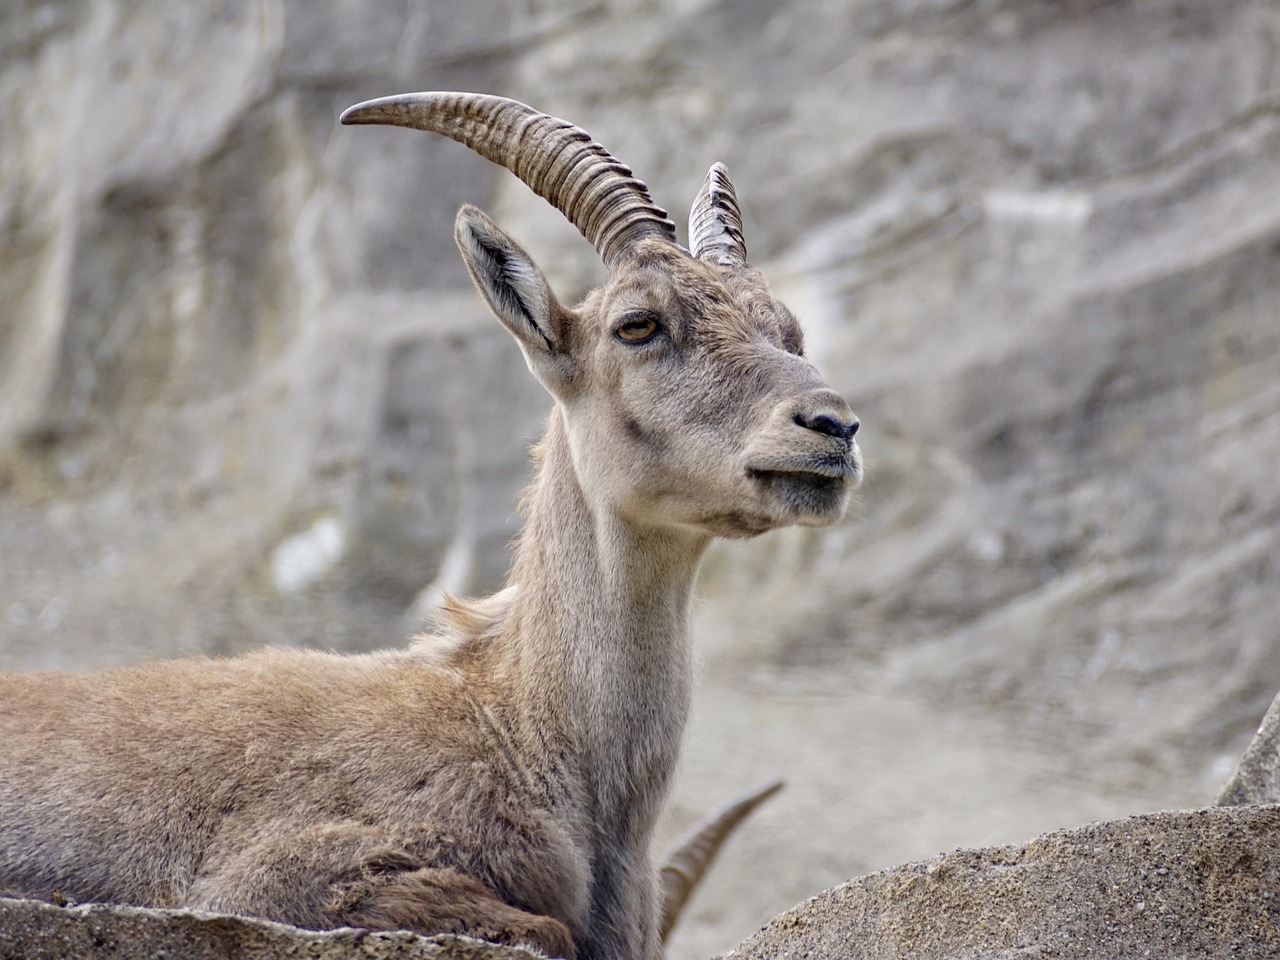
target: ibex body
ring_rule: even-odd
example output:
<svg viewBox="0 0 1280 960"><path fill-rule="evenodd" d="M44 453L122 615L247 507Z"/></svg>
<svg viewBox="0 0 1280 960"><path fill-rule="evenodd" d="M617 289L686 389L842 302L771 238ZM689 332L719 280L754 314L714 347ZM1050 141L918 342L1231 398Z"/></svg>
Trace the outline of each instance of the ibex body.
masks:
<svg viewBox="0 0 1280 960"><path fill-rule="evenodd" d="M455 236L476 284L554 399L507 588L485 601L449 604L438 631L401 651L353 656L270 650L234 660L186 659L88 675L0 675L0 887L28 895L232 911L321 929L341 925L457 932L539 946L551 955L648 960L660 952L650 835L673 772L690 697L689 601L699 560L713 536L746 537L789 524L827 525L841 516L860 473L853 415L803 355L800 328L746 260L736 199L723 167L714 166L693 210L690 251L677 244L673 227L639 181L580 130L509 100L459 94L414 94L352 107L343 122L399 124L444 133L508 167L582 229L608 267L607 280L574 310L560 303L525 250L477 209L460 211Z"/></svg>

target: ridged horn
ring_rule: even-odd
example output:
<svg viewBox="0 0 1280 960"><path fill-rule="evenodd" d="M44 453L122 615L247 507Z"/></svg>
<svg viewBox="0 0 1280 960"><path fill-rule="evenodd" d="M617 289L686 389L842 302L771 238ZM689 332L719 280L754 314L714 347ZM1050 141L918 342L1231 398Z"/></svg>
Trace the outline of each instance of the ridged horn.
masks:
<svg viewBox="0 0 1280 960"><path fill-rule="evenodd" d="M659 889L662 907L660 931L663 944L677 924L687 902L727 839L739 824L765 801L782 789L785 782L779 779L752 788L711 813L674 844L666 856L659 872Z"/></svg>
<svg viewBox="0 0 1280 960"><path fill-rule="evenodd" d="M727 266L741 266L746 264L746 251L741 214L733 185L725 166L717 162L711 167L691 208L689 226L690 250L694 257Z"/></svg>
<svg viewBox="0 0 1280 960"><path fill-rule="evenodd" d="M459 142L510 171L561 212L590 241L608 267L642 237L655 236L676 244L675 226L663 209L654 203L645 184L581 128L508 98L468 93L424 92L396 95L363 102L346 109L339 119L342 124L387 124L438 133Z"/></svg>

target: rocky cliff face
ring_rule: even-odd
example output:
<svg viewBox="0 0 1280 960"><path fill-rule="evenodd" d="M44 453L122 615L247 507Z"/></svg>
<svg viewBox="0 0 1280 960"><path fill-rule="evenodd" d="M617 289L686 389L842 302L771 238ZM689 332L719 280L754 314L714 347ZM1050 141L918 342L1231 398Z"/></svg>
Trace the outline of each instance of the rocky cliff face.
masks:
<svg viewBox="0 0 1280 960"><path fill-rule="evenodd" d="M393 6L268 0L160 6L122 0L13 0L0 15L0 663L20 668L83 667L193 651L226 653L273 641L361 649L398 642L425 586L480 592L500 582L526 455L546 405L511 343L472 295L449 238L452 213L465 200L485 205L535 253L567 300L600 274L582 239L521 185L453 144L405 131L337 128L338 110L368 96L428 87L504 92L583 125L636 168L679 219L711 160L727 162L742 193L750 254L808 326L809 350L862 416L870 476L854 518L832 533L789 532L719 549L708 564L698 616L707 664L671 830L749 781L782 772L793 785L714 879L676 949L705 957L797 899L849 876L960 845L1018 841L1052 827L1211 798L1280 682L1274 599L1280 579L1280 234L1280 10L1266 0L1073 2L620 2L483 0Z"/></svg>

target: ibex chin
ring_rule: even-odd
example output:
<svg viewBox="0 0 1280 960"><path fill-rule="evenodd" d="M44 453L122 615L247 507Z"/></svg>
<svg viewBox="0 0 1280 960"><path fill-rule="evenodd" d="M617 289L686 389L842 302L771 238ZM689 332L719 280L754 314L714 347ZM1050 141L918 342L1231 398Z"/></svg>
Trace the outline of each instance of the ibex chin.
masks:
<svg viewBox="0 0 1280 960"><path fill-rule="evenodd" d="M692 207L689 250L641 181L582 130L511 100L470 94L419 93L372 100L345 111L342 123L399 125L443 134L506 167L577 226L602 257L608 276L576 309L562 305L527 252L481 211L466 205L456 218L456 243L477 287L555 402L541 441L508 586L486 600L448 602L435 632L400 650L358 656L276 648L229 660L188 659L85 674L0 675L0 887L28 896L205 909L264 917L318 930L340 926L457 933L536 946L551 956L651 960L661 954L657 882L650 858L651 833L671 781L690 699L689 605L697 567L713 536L743 538L788 525L826 526L841 518L861 474L856 418L803 354L801 328L747 261L738 203L726 170L715 164Z"/></svg>

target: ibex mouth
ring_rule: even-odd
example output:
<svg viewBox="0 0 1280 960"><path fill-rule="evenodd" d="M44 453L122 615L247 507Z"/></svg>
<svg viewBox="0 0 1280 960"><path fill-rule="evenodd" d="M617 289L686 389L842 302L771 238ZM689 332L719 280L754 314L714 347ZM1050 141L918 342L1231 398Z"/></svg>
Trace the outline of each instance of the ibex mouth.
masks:
<svg viewBox="0 0 1280 960"><path fill-rule="evenodd" d="M855 457L808 457L795 461L747 467L748 476L760 486L767 496L781 503L792 517L818 525L834 522L843 515L852 491L859 481L859 465Z"/></svg>
<svg viewBox="0 0 1280 960"><path fill-rule="evenodd" d="M860 465L855 455L810 455L803 457L764 462L748 465L747 472L753 479L769 482L775 480L786 482L807 482L820 486L824 484L840 486L856 483L860 478Z"/></svg>
<svg viewBox="0 0 1280 960"><path fill-rule="evenodd" d="M807 470L764 470L750 469L748 473L751 478L771 488L783 486L791 486L810 489L816 492L828 491L842 491L849 485L852 475L835 475L823 472Z"/></svg>

